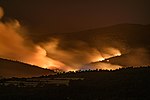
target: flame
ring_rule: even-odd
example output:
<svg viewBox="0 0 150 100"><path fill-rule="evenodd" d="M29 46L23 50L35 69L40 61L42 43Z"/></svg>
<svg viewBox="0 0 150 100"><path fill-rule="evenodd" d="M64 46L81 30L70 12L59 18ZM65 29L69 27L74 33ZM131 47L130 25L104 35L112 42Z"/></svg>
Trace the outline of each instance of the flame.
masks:
<svg viewBox="0 0 150 100"><path fill-rule="evenodd" d="M110 64L108 59L114 57L121 56L121 54L120 50L119 50L116 48L111 47L107 47L107 48L102 49L104 50L104 52L100 52L99 50L99 54L101 55L96 55L98 56L94 57L98 59L94 61L96 62L91 64L90 64L83 67L83 69L100 69L109 70L113 70L118 69L124 67L119 65L114 65ZM107 62L108 63L101 62L103 61L106 60Z"/></svg>
<svg viewBox="0 0 150 100"><path fill-rule="evenodd" d="M105 52L104 50L103 57L106 59L111 58L117 56L121 56L121 52L116 48L110 47L104 48Z"/></svg>
<svg viewBox="0 0 150 100"><path fill-rule="evenodd" d="M112 47L106 47L108 48L104 48L104 52L102 52L98 51L100 52L99 59L97 56L98 60L96 61L103 61L110 58L118 56L121 56L121 52L117 49Z"/></svg>
<svg viewBox="0 0 150 100"><path fill-rule="evenodd" d="M70 71L74 72L80 69L77 69L69 67L66 71L68 71L66 72Z"/></svg>
<svg viewBox="0 0 150 100"><path fill-rule="evenodd" d="M104 58L99 58L98 61L102 61L106 59Z"/></svg>

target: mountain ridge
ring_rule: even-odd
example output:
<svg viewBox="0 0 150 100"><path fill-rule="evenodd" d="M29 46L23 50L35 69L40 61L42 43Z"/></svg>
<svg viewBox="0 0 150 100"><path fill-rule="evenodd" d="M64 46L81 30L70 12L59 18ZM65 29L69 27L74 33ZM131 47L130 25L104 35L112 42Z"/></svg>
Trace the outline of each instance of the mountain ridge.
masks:
<svg viewBox="0 0 150 100"><path fill-rule="evenodd" d="M36 77L40 76L45 75L55 74L55 72L51 70L47 69L44 69L34 65L30 65L25 63L23 63L19 61L15 61L2 58L0 58L0 76L5 77Z"/></svg>

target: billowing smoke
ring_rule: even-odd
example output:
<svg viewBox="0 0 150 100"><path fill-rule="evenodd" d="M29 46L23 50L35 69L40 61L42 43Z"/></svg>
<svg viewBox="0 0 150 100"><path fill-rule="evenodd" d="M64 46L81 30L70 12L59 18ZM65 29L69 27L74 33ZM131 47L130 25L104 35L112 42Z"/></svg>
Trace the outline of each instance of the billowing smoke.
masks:
<svg viewBox="0 0 150 100"><path fill-rule="evenodd" d="M149 47L149 42L145 36L148 38L149 34L141 35L138 34L147 32L140 30L149 30L146 28L136 31L134 29L141 29L138 27L133 27L129 26L129 28L120 27L115 29L115 27L111 27L107 29L103 28L99 30L87 31L76 33L71 33L51 34L46 35L46 39L43 43L44 36L37 37L38 42L34 40L35 38L33 33L28 33L28 31L23 28L17 20L7 22L0 22L0 57L9 59L16 60L35 65L45 68L56 69L60 69L66 71L84 69L117 69L122 67L135 66L139 66L150 65L149 58L150 58ZM4 13L2 8L0 8L0 17L1 19ZM24 34L32 34L31 37ZM133 33L139 33L137 34L131 34Z"/></svg>
<svg viewBox="0 0 150 100"><path fill-rule="evenodd" d="M116 56L120 56L121 54L121 52L117 49L116 49L112 47L104 48L102 49L106 51L104 52L99 51L97 48L96 48L88 46L89 45L85 42L81 41L76 41L76 44L72 44L72 45L76 45L76 48L73 49L73 48L69 50L65 49L60 49L59 46L62 43L57 39L52 39L50 42L42 44L44 49L47 51L49 57L50 57L64 63L66 65L70 67L70 68L66 70L71 70L88 69L112 69L121 68L121 66L115 65L108 64L104 63L99 64L99 68L98 66L94 66L88 67L83 65L85 65L92 62L102 61L108 58L110 58Z"/></svg>
<svg viewBox="0 0 150 100"><path fill-rule="evenodd" d="M144 48L133 48L135 49L131 49L130 52L119 57L109 59L104 62L109 61L109 63L123 65L121 66L127 67L131 67L131 66L135 67L148 66L150 65L150 61L149 63L150 59L150 55L148 49Z"/></svg>
<svg viewBox="0 0 150 100"><path fill-rule="evenodd" d="M115 69L123 67L128 67L133 66L137 67L142 66L149 66L150 64L149 60L150 58L150 48L149 50L150 43L149 38L149 34L148 32L150 31L148 26L138 25L130 25L131 24L123 25L117 25L112 27L104 28L97 30L93 30L71 33L65 33L57 34L51 37L49 42L45 43L42 44L42 46L46 51L47 49L48 56L58 60L64 63L68 66L73 70L80 69L110 69Z"/></svg>
<svg viewBox="0 0 150 100"><path fill-rule="evenodd" d="M0 24L0 57L9 59L21 61L27 63L34 65L37 65L46 68L58 68L65 65L60 62L55 60L54 60L46 56L47 54L45 50L38 45L35 44L31 41L24 35L26 31L22 28L17 20L12 20L14 21L5 22L5 23L1 21ZM0 10L0 19L3 15L3 11L1 7Z"/></svg>
<svg viewBox="0 0 150 100"><path fill-rule="evenodd" d="M100 61L113 56L119 55L121 54L120 51L114 48L108 48L104 49L107 50L102 54L97 48L91 47L85 42L83 41L75 41L75 44L71 44L77 47L69 50L61 49L60 50L59 46L61 43L60 39L56 38L57 39L53 38L49 41L45 43L40 43L36 44L34 43L26 36L25 35L27 31L24 30L17 20L12 20L14 21L4 22L0 22L0 57L6 58L9 59L16 60L31 64L41 66L39 67L54 69L56 68L61 69L66 71L73 70L77 70L82 69L83 65L89 63L97 61ZM1 7L0 14L2 18L3 15L3 11Z"/></svg>

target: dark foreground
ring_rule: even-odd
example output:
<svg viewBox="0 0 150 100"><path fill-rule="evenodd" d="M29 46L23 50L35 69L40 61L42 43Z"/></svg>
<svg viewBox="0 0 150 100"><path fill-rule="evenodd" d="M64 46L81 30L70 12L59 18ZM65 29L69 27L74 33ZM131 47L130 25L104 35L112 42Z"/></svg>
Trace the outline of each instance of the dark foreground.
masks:
<svg viewBox="0 0 150 100"><path fill-rule="evenodd" d="M54 85L45 85L42 87L37 86L35 87L19 87L8 85L10 86L5 86L1 85L0 88L0 100L150 100L150 67L145 67L143 68L130 68L122 69L114 71L105 71L101 70L87 71L81 72L81 71L74 73L75 72L66 73L55 76L47 76L44 78L50 78L48 77L55 78L80 78L84 78L84 80L70 80L69 85L58 85L60 86Z"/></svg>

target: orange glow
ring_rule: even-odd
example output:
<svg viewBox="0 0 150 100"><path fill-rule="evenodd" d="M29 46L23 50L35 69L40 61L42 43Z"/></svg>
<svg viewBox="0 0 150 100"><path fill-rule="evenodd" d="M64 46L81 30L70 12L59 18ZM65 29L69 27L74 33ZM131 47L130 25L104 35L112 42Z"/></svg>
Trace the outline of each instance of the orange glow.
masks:
<svg viewBox="0 0 150 100"><path fill-rule="evenodd" d="M105 52L104 50L103 57L106 59L117 56L121 56L121 52L117 49L112 47L107 47L109 48L104 48Z"/></svg>
<svg viewBox="0 0 150 100"><path fill-rule="evenodd" d="M123 67L119 65L115 65L108 63L100 62L96 62L94 63L93 63L83 66L86 67L82 69L90 69L88 68L93 69L98 69L109 70L113 70L118 69Z"/></svg>
<svg viewBox="0 0 150 100"><path fill-rule="evenodd" d="M90 49L88 47L86 48L90 50L81 51L77 51L77 50L74 52L68 52L64 50L58 49L58 45L60 41L58 39L54 39L49 42L45 44L40 44L43 45L44 49L47 50L50 55L58 61L69 63L71 64L71 68L70 65L65 65L65 64L60 67L60 69L64 70L65 71L75 71L81 69L84 64L87 64L93 62L102 61L109 58L117 56L121 56L121 52L118 49L111 47L104 48L103 52L99 52L98 50L94 48L90 48ZM111 66L111 64L110 64L106 66L106 64L102 64L104 65L100 68L103 69L114 69L119 68L121 67L117 65L115 66ZM85 58L88 58L88 60L83 60L86 62L80 62L80 59L77 63L76 60L79 58L75 58L79 56L78 55L85 55ZM91 50L93 52L87 53L89 52L86 52ZM98 68L98 66L95 66L95 68ZM56 65L60 65L62 64L58 64Z"/></svg>
<svg viewBox="0 0 150 100"><path fill-rule="evenodd" d="M102 61L106 59L104 58L99 58L98 62L99 61Z"/></svg>
<svg viewBox="0 0 150 100"><path fill-rule="evenodd" d="M101 63L101 65L99 65L103 67L101 67L97 66L98 69L110 70L114 70L117 69L122 68L122 66L109 64L110 63Z"/></svg>
<svg viewBox="0 0 150 100"><path fill-rule="evenodd" d="M64 71L75 71L81 69L83 65L88 64L92 62L101 61L105 60L105 59L121 55L121 52L117 49L112 47L102 48L102 50L101 52L96 49L96 48L88 46L84 41L76 41L76 43L75 45L77 48L69 50L67 50L59 48L59 45L61 41L58 39L50 39L52 40L46 43L36 44L31 41L28 41L26 38L25 34L26 30L23 30L22 26L20 25L19 21L15 20L11 21L6 23L0 22L0 57L15 60L21 61L26 63L39 66L43 68L54 69L60 69ZM94 67L96 68L107 69L112 69L121 67L119 66L114 66L110 64L101 64L102 67L96 66ZM1 7L0 10L0 19L3 15L3 11Z"/></svg>
<svg viewBox="0 0 150 100"><path fill-rule="evenodd" d="M103 52L99 54L102 54L98 56L100 57L97 57L98 59L94 61L104 61L106 59L113 58L111 57L121 56L121 53L118 49L110 47L108 48L104 48L104 54ZM108 60L108 62L109 62L109 61Z"/></svg>
<svg viewBox="0 0 150 100"><path fill-rule="evenodd" d="M47 57L47 53L46 50L39 45L35 44L31 41L26 40L26 37L24 33L27 31L25 29L24 31L22 27L19 22L20 21L14 20L13 21L7 22L6 23L0 22L0 57L9 59L16 60L26 63L39 66L43 68L47 68L51 69L60 68L65 66L65 64L61 63L62 62L56 60L49 57ZM3 15L3 11L1 7L0 10L0 19Z"/></svg>
<svg viewBox="0 0 150 100"><path fill-rule="evenodd" d="M72 71L74 72L80 69L76 69L69 67L71 68L69 68L65 71Z"/></svg>
<svg viewBox="0 0 150 100"><path fill-rule="evenodd" d="M64 64L58 61L52 59L46 56L48 55L46 55L47 53L44 49L39 46L35 47L37 48L37 52L35 53L33 57L32 58L31 56L32 60L29 58L27 59L27 63L29 63L35 65L41 66L42 68L55 69L56 69L62 66L62 67L65 66Z"/></svg>
<svg viewBox="0 0 150 100"><path fill-rule="evenodd" d="M0 20L2 18L4 14L3 10L4 9L0 7Z"/></svg>

